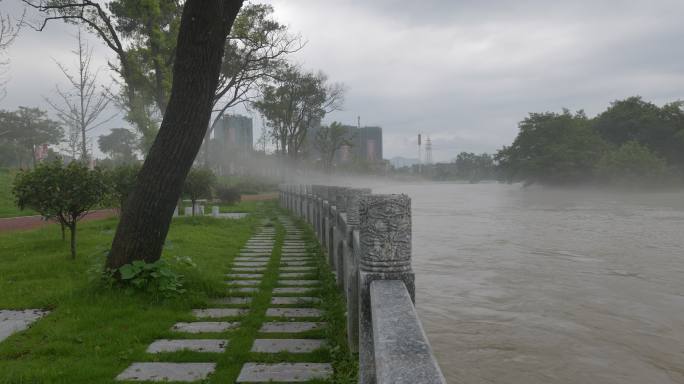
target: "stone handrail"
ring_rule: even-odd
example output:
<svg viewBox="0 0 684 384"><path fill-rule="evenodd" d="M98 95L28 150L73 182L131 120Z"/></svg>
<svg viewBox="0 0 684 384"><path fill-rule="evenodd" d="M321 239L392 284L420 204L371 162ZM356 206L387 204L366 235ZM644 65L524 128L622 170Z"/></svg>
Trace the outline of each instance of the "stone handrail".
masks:
<svg viewBox="0 0 684 384"><path fill-rule="evenodd" d="M414 307L415 297L414 275L411 266L411 217L410 198L405 195L375 195L368 189L315 185L288 185L280 185L280 205L311 225L327 255L331 267L335 272L338 286L344 294L347 304L348 343L352 350L359 353L359 382L363 384L384 384L411 383L440 384L446 382L432 351Z"/></svg>

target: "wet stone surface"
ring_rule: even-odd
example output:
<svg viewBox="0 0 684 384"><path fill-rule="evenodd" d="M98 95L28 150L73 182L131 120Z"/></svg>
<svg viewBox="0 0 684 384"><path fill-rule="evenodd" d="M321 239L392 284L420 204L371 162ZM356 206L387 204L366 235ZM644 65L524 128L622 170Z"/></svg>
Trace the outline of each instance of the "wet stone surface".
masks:
<svg viewBox="0 0 684 384"><path fill-rule="evenodd" d="M173 352L185 350L200 352L211 352L220 353L225 351L225 348L228 344L228 340L216 339L183 339L175 340L164 339L153 342L147 349L147 353L156 353Z"/></svg>
<svg viewBox="0 0 684 384"><path fill-rule="evenodd" d="M15 333L27 329L31 324L50 312L34 309L29 309L27 310L0 310L0 342Z"/></svg>
<svg viewBox="0 0 684 384"><path fill-rule="evenodd" d="M210 374L214 372L216 363L134 363L115 378L119 381L129 380L134 381L166 381L189 382L206 379Z"/></svg>
<svg viewBox="0 0 684 384"><path fill-rule="evenodd" d="M172 328L173 331L189 333L212 333L223 332L237 328L241 324L238 322L181 322L175 324Z"/></svg>
<svg viewBox="0 0 684 384"><path fill-rule="evenodd" d="M308 304L319 303L321 298L313 297L306 297L298 296L296 297L271 297L271 305L287 305Z"/></svg>
<svg viewBox="0 0 684 384"><path fill-rule="evenodd" d="M332 376L333 370L331 364L325 363L281 363L275 364L253 363L246 363L243 367L237 380L238 383L257 383L273 381L276 382L303 382L315 379L325 379Z"/></svg>
<svg viewBox="0 0 684 384"><path fill-rule="evenodd" d="M208 308L206 309L194 309L192 312L195 317L200 318L211 318L232 317L241 316L249 312L245 309L233 308Z"/></svg>
<svg viewBox="0 0 684 384"><path fill-rule="evenodd" d="M272 317L319 317L322 315L322 311L318 309L314 308L268 308L265 316Z"/></svg>
<svg viewBox="0 0 684 384"><path fill-rule="evenodd" d="M265 322L260 329L259 332L264 333L300 333L315 330L323 329L327 323L324 322Z"/></svg>
<svg viewBox="0 0 684 384"><path fill-rule="evenodd" d="M299 353L309 353L322 348L324 345L324 340L304 339L256 339L252 347L251 352L264 353L278 353L282 352Z"/></svg>

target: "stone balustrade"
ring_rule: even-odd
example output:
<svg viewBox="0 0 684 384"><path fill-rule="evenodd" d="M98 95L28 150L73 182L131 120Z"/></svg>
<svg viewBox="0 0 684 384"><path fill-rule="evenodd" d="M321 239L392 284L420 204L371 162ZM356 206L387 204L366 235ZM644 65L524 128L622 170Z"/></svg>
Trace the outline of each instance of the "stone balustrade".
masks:
<svg viewBox="0 0 684 384"><path fill-rule="evenodd" d="M280 186L280 205L310 224L327 256L347 303L349 347L359 354L359 380L361 384L446 383L415 310L415 279L411 266L411 213L410 198L405 195L373 195L369 189L316 185L299 185L285 184Z"/></svg>

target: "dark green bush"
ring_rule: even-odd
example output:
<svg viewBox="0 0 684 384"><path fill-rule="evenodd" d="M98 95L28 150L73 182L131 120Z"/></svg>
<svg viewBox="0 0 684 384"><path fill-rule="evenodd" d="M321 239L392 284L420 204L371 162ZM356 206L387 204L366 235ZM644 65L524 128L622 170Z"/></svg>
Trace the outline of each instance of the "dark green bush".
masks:
<svg viewBox="0 0 684 384"><path fill-rule="evenodd" d="M222 203L229 204L235 204L241 200L241 194L239 190L234 187L230 187L223 185L216 188L216 196Z"/></svg>

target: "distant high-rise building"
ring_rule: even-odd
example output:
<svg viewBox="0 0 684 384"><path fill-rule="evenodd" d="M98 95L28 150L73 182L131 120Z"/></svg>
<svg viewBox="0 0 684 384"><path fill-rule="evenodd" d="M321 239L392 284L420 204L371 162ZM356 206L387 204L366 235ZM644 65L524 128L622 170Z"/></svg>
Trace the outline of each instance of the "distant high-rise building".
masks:
<svg viewBox="0 0 684 384"><path fill-rule="evenodd" d="M209 141L209 148L205 155L208 164L210 164L219 175L232 174L241 174L249 160L253 151L253 130L252 119L248 117L240 115L225 115L213 125L213 135Z"/></svg>
<svg viewBox="0 0 684 384"><path fill-rule="evenodd" d="M253 126L252 119L248 117L240 115L227 115L219 119L215 125L213 131L213 137L212 141L216 142L216 147L224 149L251 151L253 148Z"/></svg>

